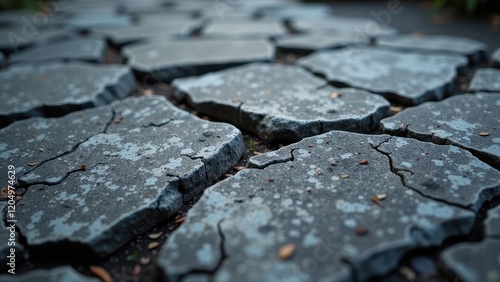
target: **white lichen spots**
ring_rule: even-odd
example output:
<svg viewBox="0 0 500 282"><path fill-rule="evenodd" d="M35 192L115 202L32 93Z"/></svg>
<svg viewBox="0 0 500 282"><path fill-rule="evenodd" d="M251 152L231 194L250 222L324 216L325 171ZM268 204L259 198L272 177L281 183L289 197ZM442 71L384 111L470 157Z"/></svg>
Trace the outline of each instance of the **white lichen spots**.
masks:
<svg viewBox="0 0 500 282"><path fill-rule="evenodd" d="M459 187L468 186L472 183L470 179L459 175L448 175L447 178L451 181L452 185L452 189L458 189Z"/></svg>
<svg viewBox="0 0 500 282"><path fill-rule="evenodd" d="M459 148L455 146L450 146L449 148L449 152L452 153L461 153L461 152L460 148Z"/></svg>
<svg viewBox="0 0 500 282"><path fill-rule="evenodd" d="M469 164L470 166L483 169L490 170L491 168L490 166L485 163L482 162L478 160L472 160Z"/></svg>
<svg viewBox="0 0 500 282"><path fill-rule="evenodd" d="M47 177L46 182L51 183L55 183L59 182L62 178L63 177L50 177L52 178L48 178Z"/></svg>
<svg viewBox="0 0 500 282"><path fill-rule="evenodd" d="M436 116L438 116L442 113L439 111L432 111L432 114Z"/></svg>
<svg viewBox="0 0 500 282"><path fill-rule="evenodd" d="M281 197L279 193L275 193L273 196L273 199L277 199L275 200L280 199L280 197Z"/></svg>
<svg viewBox="0 0 500 282"><path fill-rule="evenodd" d="M408 162L402 162L401 165L407 167L407 168L411 168L412 166L412 164Z"/></svg>
<svg viewBox="0 0 500 282"><path fill-rule="evenodd" d="M283 207L291 207L293 204L293 200L291 199L286 199L282 201L280 205Z"/></svg>
<svg viewBox="0 0 500 282"><path fill-rule="evenodd" d="M188 155L194 153L194 150L190 148L186 148L186 149L181 150L181 155Z"/></svg>
<svg viewBox="0 0 500 282"><path fill-rule="evenodd" d="M337 200L335 204L335 207L345 213L364 213L369 210L371 209L368 205L359 203L352 203L342 200Z"/></svg>
<svg viewBox="0 0 500 282"><path fill-rule="evenodd" d="M90 237L94 237L99 235L100 233L101 235L106 228L106 227L103 223L103 219L104 221L107 217L104 215L100 215L97 219L93 220L91 224L89 225L88 230Z"/></svg>
<svg viewBox="0 0 500 282"><path fill-rule="evenodd" d="M404 146L409 144L405 139L401 138L395 138L395 146L398 148L400 148Z"/></svg>
<svg viewBox="0 0 500 282"><path fill-rule="evenodd" d="M8 151L3 152L0 154L0 158L5 159L11 158L12 156L18 154L20 149L16 148Z"/></svg>
<svg viewBox="0 0 500 282"><path fill-rule="evenodd" d="M441 167L444 166L444 162L441 160L430 160L435 164L433 165Z"/></svg>
<svg viewBox="0 0 500 282"><path fill-rule="evenodd" d="M337 176L332 176L331 179L333 181L337 181L341 179Z"/></svg>
<svg viewBox="0 0 500 282"><path fill-rule="evenodd" d="M169 162L165 167L169 169L174 169L181 166L182 164L183 159L180 157L178 158L171 158L170 157Z"/></svg>
<svg viewBox="0 0 500 282"><path fill-rule="evenodd" d="M79 186L81 190L82 188L83 192L82 190L81 194L84 195L90 191L91 190L91 186L88 184L83 184Z"/></svg>
<svg viewBox="0 0 500 282"><path fill-rule="evenodd" d="M460 118L458 118L458 119L450 121L438 121L436 122L442 125L447 125L455 130L463 132L469 132L473 129L476 128L477 124L472 124L467 122Z"/></svg>
<svg viewBox="0 0 500 282"><path fill-rule="evenodd" d="M314 230L312 230L305 235L302 242L302 246L303 248L307 248L316 246L320 243L320 239L316 236L316 231Z"/></svg>
<svg viewBox="0 0 500 282"><path fill-rule="evenodd" d="M346 154L342 154L340 157L343 159L348 159L352 157L354 155L351 153L344 153Z"/></svg>
<svg viewBox="0 0 500 282"><path fill-rule="evenodd" d="M145 186L152 186L156 184L158 179L155 177L150 177L146 179Z"/></svg>
<svg viewBox="0 0 500 282"><path fill-rule="evenodd" d="M294 229L292 229L288 232L288 236L294 238L300 238L301 234L298 230Z"/></svg>
<svg viewBox="0 0 500 282"><path fill-rule="evenodd" d="M108 181L105 183L105 187L108 189L112 190L116 190L120 188L119 186L110 181Z"/></svg>
<svg viewBox="0 0 500 282"><path fill-rule="evenodd" d="M447 220L451 219L454 215L454 212L452 207L441 205L435 202L427 202L425 203L419 203L417 207L417 214L422 216L429 217L434 217L440 219Z"/></svg>
<svg viewBox="0 0 500 282"><path fill-rule="evenodd" d="M452 136L453 134L449 132L439 129L435 129L434 127L430 127L429 130L436 136L442 138L446 138Z"/></svg>
<svg viewBox="0 0 500 282"><path fill-rule="evenodd" d="M353 257L357 256L359 253L359 252L358 248L351 244L345 244L342 248L346 255Z"/></svg>
<svg viewBox="0 0 500 282"><path fill-rule="evenodd" d="M384 122L384 127L387 129L394 129L395 127L395 123L391 122Z"/></svg>
<svg viewBox="0 0 500 282"><path fill-rule="evenodd" d="M198 262L203 265L210 265L215 259L215 253L213 248L214 247L207 243L204 243L196 252L196 257Z"/></svg>
<svg viewBox="0 0 500 282"><path fill-rule="evenodd" d="M344 225L349 228L355 228L357 225L357 223L355 219L348 219L344 220Z"/></svg>
<svg viewBox="0 0 500 282"><path fill-rule="evenodd" d="M310 156L310 153L306 150L302 149L298 149L297 151L299 159L300 158L306 158Z"/></svg>
<svg viewBox="0 0 500 282"><path fill-rule="evenodd" d="M74 233L87 225L86 223L80 222L71 221L71 223L66 223L70 217L73 212L71 211L61 217L54 219L51 220L48 224L48 226L52 228L54 235L56 235L61 238L62 238L74 235Z"/></svg>

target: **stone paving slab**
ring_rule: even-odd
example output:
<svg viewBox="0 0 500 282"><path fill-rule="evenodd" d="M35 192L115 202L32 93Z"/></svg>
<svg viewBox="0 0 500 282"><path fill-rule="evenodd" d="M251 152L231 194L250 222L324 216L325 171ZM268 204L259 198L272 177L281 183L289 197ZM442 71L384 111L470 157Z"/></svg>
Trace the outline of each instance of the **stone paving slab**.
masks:
<svg viewBox="0 0 500 282"><path fill-rule="evenodd" d="M289 3L291 4L275 5L261 8L256 11L257 17L267 19L279 19L283 20L302 19L309 19L328 18L332 16L332 10L330 5L324 4L307 4L307 5L296 3Z"/></svg>
<svg viewBox="0 0 500 282"><path fill-rule="evenodd" d="M407 53L384 50L376 48L350 48L317 52L298 60L298 64L326 78L335 85L356 87L380 94L389 99L407 105L417 105L430 100L442 100L451 90L452 84L457 75L457 71L466 67L467 60L460 56Z"/></svg>
<svg viewBox="0 0 500 282"><path fill-rule="evenodd" d="M347 281L353 280L350 265L356 273L356 279L363 281L373 275L381 275L394 268L405 253L413 248L437 246L449 236L469 234L475 220L474 212L425 197L404 182L396 172L392 172L390 156L377 147L384 142L385 150L397 150L398 146L407 142L409 148L424 148L432 157L457 149L443 167L457 172L456 162L474 161L482 165L469 167L473 173L479 173L488 167L464 150L451 146L439 146L410 139L380 135L365 135L334 131L306 139L276 151L252 158L249 163L250 167L206 190L202 198L189 212L185 223L174 232L161 250L159 262L172 282L189 276L190 271L213 273L215 281ZM414 184L426 181L435 171L435 166L423 166L421 173L414 175ZM463 195L479 193L484 187L475 183L469 183L459 189ZM455 192L451 182L443 190L442 198L451 198ZM408 159L422 158L420 150L406 150ZM472 199L478 203L487 199Z"/></svg>
<svg viewBox="0 0 500 282"><path fill-rule="evenodd" d="M265 40L186 40L182 41L142 44L131 46L126 46L121 53L128 59L128 64L140 75L150 75L158 80L168 82L174 79L187 76L204 74L211 71L215 71L230 67L253 62L271 62L274 58L274 48L270 43Z"/></svg>
<svg viewBox="0 0 500 282"><path fill-rule="evenodd" d="M488 212L488 216L486 220L485 221L486 236L500 238L500 223L499 225L500 219L500 206L497 206L497 207L489 211Z"/></svg>
<svg viewBox="0 0 500 282"><path fill-rule="evenodd" d="M75 60L86 61L96 63L102 63L104 60L106 45L105 41L100 39L84 38L79 38L77 39L70 40L39 47L34 47L23 50L14 54L9 57L9 63L32 62L58 60Z"/></svg>
<svg viewBox="0 0 500 282"><path fill-rule="evenodd" d="M210 23L202 30L203 36L221 38L249 38L253 39L257 38L261 39L272 38L285 35L287 34L287 30L283 24L279 22L257 21L252 21L227 20L225 21L219 21Z"/></svg>
<svg viewBox="0 0 500 282"><path fill-rule="evenodd" d="M316 78L300 67L258 63L212 73L199 77L179 79L173 81L176 99L187 100L197 111L230 123L256 134L265 141L280 140L297 140L337 129L359 132L369 132L378 127L381 119L389 115L389 103L380 96L353 89L344 89L340 90L327 85L326 81Z"/></svg>
<svg viewBox="0 0 500 282"><path fill-rule="evenodd" d="M467 38L450 36L429 36L410 34L405 35L398 35L378 38L376 42L378 46L386 48L391 48L408 51L409 50L424 52L430 54L437 54L441 53L467 56L470 62L474 64L480 63L486 60L487 56L487 45L481 42Z"/></svg>
<svg viewBox="0 0 500 282"><path fill-rule="evenodd" d="M478 69L475 73L469 86L469 92L479 92L483 91L488 92L496 92L500 93L500 70L491 68L486 68L482 69Z"/></svg>
<svg viewBox="0 0 500 282"><path fill-rule="evenodd" d="M75 38L77 36L72 32L63 30L59 30L49 29L41 30L35 33L28 33L29 36L25 36L23 33L23 29L19 27L20 28L0 29L0 51L4 52L5 54L9 54L30 46L41 46Z"/></svg>
<svg viewBox="0 0 500 282"><path fill-rule="evenodd" d="M0 275L0 281L11 282L31 282L35 281L40 282L97 282L102 281L96 278L85 276L79 273L70 266L63 266L48 270L44 269L38 269L22 275Z"/></svg>
<svg viewBox="0 0 500 282"><path fill-rule="evenodd" d="M382 35L389 35L396 34L397 30L388 26L382 26L372 19L368 18L338 17L332 17L327 19L294 19L291 23L293 29L300 33L323 32L334 32L338 31L352 33L360 40L366 40L370 38Z"/></svg>
<svg viewBox="0 0 500 282"><path fill-rule="evenodd" d="M126 27L131 26L133 22L131 17L127 15L121 15L113 12L107 11L100 12L91 12L85 13L85 12L76 14L63 22L64 26L71 29L80 30L91 30L97 28L115 28Z"/></svg>
<svg viewBox="0 0 500 282"><path fill-rule="evenodd" d="M491 58L491 62L494 67L499 68L500 68L500 48L498 48L492 53Z"/></svg>
<svg viewBox="0 0 500 282"><path fill-rule="evenodd" d="M74 63L66 64L54 62L37 65L22 64L13 66L0 72L0 96L2 100L7 102L0 104L0 126L4 127L14 121L36 116L60 116L75 110L107 104L116 99L126 97L135 88L135 80L131 70L128 66L113 65L98 66L86 63Z"/></svg>
<svg viewBox="0 0 500 282"><path fill-rule="evenodd" d="M452 144L468 150L497 169L500 169L500 93L482 93L474 95L461 95L449 98L443 101L434 103L427 103L418 107L406 109L395 116L385 119L381 122L383 131L392 135L405 136L439 144Z"/></svg>
<svg viewBox="0 0 500 282"><path fill-rule="evenodd" d="M45 152L34 152L32 147L39 144L24 143L20 145L16 136L4 134L14 130L26 130L24 125L30 121L42 129L36 132L39 139L47 139L48 144L40 143L47 151L66 147L66 141L60 138L61 132L68 133L75 127L81 126L83 135L69 135L68 139L77 141L72 148L54 157L44 159L32 170L18 178L21 185L29 188L22 200L23 204L16 204L18 222L17 226L32 250L55 251L62 247L64 242L102 256L108 255L139 234L153 227L176 212L184 202L198 194L237 162L243 151L241 131L230 125L204 121L176 108L162 97L129 98L104 107L73 113L61 118L28 120L21 123L17 122L1 131L5 149L15 147L19 150L41 155ZM3 151L1 156L5 157L10 151ZM112 201L113 209L108 207ZM85 119L92 121L84 124Z"/></svg>
<svg viewBox="0 0 500 282"><path fill-rule="evenodd" d="M463 243L452 247L444 251L441 255L441 259L445 267L457 281L471 282L482 281L495 282L500 281L500 239L487 239L480 243Z"/></svg>
<svg viewBox="0 0 500 282"><path fill-rule="evenodd" d="M320 50L334 49L344 47L351 45L368 45L370 42L368 38L358 38L355 33L345 32L332 32L327 34L308 34L296 35L277 39L276 44L277 48L285 52L304 53L308 54Z"/></svg>

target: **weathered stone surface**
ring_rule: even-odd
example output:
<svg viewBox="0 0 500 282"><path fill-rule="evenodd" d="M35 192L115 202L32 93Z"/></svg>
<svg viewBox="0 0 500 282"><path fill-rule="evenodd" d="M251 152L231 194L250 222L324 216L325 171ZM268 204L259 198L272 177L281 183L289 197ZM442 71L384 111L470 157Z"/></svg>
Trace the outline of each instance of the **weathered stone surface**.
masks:
<svg viewBox="0 0 500 282"><path fill-rule="evenodd" d="M310 53L315 51L329 49L333 49L343 47L350 45L366 45L370 42L368 38L357 38L356 34L347 32L333 32L326 34L322 34L318 33L297 35L278 39L276 41L277 48L287 52Z"/></svg>
<svg viewBox="0 0 500 282"><path fill-rule="evenodd" d="M495 237L500 237L500 223L499 225L500 219L500 206L497 206L497 207L493 209L488 211L488 216L486 220L485 221L486 232L486 236Z"/></svg>
<svg viewBox="0 0 500 282"><path fill-rule="evenodd" d="M98 66L86 63L76 63L65 64L53 62L39 65L16 65L0 72L0 99L5 102L0 105L0 126L5 126L14 121L36 116L61 116L72 111L106 104L116 99L124 97L134 89L135 81L133 74L128 66L114 65Z"/></svg>
<svg viewBox="0 0 500 282"><path fill-rule="evenodd" d="M10 56L9 63L32 62L40 61L63 60L80 60L98 63L102 63L104 59L106 44L103 40L87 38L81 38L48 45L41 47L34 47L23 50Z"/></svg>
<svg viewBox="0 0 500 282"><path fill-rule="evenodd" d="M469 92L478 92L482 91L491 92L500 92L500 70L491 68L485 68L483 69L478 69L475 73L471 82L469 86Z"/></svg>
<svg viewBox="0 0 500 282"><path fill-rule="evenodd" d="M439 144L452 144L468 150L480 159L498 169L500 168L500 115L500 94L486 93L473 95L461 95L449 98L443 101L435 103L427 103L418 107L408 109L382 121L382 129L386 133L414 138Z"/></svg>
<svg viewBox="0 0 500 282"><path fill-rule="evenodd" d="M463 243L452 247L444 251L441 255L441 259L446 269L450 272L450 276L457 280L467 282L485 281L492 282L496 282L500 281L500 239L487 239L480 243Z"/></svg>
<svg viewBox="0 0 500 282"><path fill-rule="evenodd" d="M65 40L71 39L75 37L75 34L71 32L63 30L55 30L51 29L47 30L41 30L36 33L28 33L29 36L26 36L22 28L18 27L19 28L0 29L0 51L4 52L5 54L9 54L13 52L16 52L26 47L31 46L41 46L54 43Z"/></svg>
<svg viewBox="0 0 500 282"><path fill-rule="evenodd" d="M176 97L180 100L187 100L198 112L210 115L220 120L229 122L241 128L258 134L261 139L268 141L275 139L280 140L297 140L337 129L358 132L369 132L378 127L381 119L389 115L389 103L380 96L353 89L346 89L340 90L327 85L326 81L315 77L299 67L269 64L251 64L198 77L179 79L173 82Z"/></svg>
<svg viewBox="0 0 500 282"><path fill-rule="evenodd" d="M103 11L101 12L85 12L76 14L65 21L64 25L71 29L80 30L90 30L96 28L116 28L127 27L132 25L132 18L128 15L122 15L115 13L111 11Z"/></svg>
<svg viewBox="0 0 500 282"><path fill-rule="evenodd" d="M191 270L214 272L216 281L350 281L350 267L356 272L356 278L363 281L372 275L384 273L396 266L403 254L413 248L438 245L447 237L460 234L468 234L474 223L474 213L460 208L427 198L404 186L400 177L391 171L390 161L385 154L377 150L376 146L392 137L368 135L334 131L293 144L273 152L250 159L250 165L259 169L248 168L206 190L202 198L190 211L184 224L172 234L159 256L159 262L171 280L176 281ZM277 253L282 246L291 243L297 247L294 254L281 260ZM415 146L438 148L415 140L394 137L389 141L397 144L405 141ZM407 158L419 157L421 152L414 149ZM380 207L370 198L382 194L380 202ZM426 166L424 171L433 173L434 167ZM450 169L455 170L454 163L444 164ZM442 150L451 150L452 146L443 146ZM468 152L456 148L468 157ZM343 263L341 259L346 259L350 265Z"/></svg>
<svg viewBox="0 0 500 282"><path fill-rule="evenodd" d="M95 127L101 131L90 134L68 135L68 140L78 140L71 149L35 165L35 169L19 178L20 185L29 188L22 200L25 204L16 206L19 230L32 250L44 251L57 249L59 242L89 250L101 256L110 254L136 235L148 230L177 211L184 201L190 200L236 163L243 152L242 132L230 125L204 121L176 108L161 97L127 98L104 107L73 113L58 119L38 119L32 121L47 132L47 136L37 135L55 143L45 147L47 151L66 146L66 140L61 138L74 127L82 126L91 132ZM18 139L4 133L24 125L18 121L2 131L4 147L16 147ZM82 125L85 119L92 121ZM110 202L114 208L109 208Z"/></svg>
<svg viewBox="0 0 500 282"><path fill-rule="evenodd" d="M500 48L498 48L492 53L491 58L491 62L494 67L499 68L500 68Z"/></svg>
<svg viewBox="0 0 500 282"><path fill-rule="evenodd" d="M430 100L442 100L448 93L457 74L457 69L467 66L467 61L464 57L447 55L428 55L390 51L376 48L347 48L342 50L321 51L299 59L298 63L314 72L324 76L335 85L346 85L364 89L381 94L385 97L407 105L417 105Z"/></svg>
<svg viewBox="0 0 500 282"><path fill-rule="evenodd" d="M368 18L335 17L332 17L327 19L294 19L291 24L294 30L301 33L320 32L336 32L336 31L352 33L360 41L364 41L377 36L384 35L391 35L398 32L393 28L385 25L381 25L372 19Z"/></svg>
<svg viewBox="0 0 500 282"><path fill-rule="evenodd" d="M274 54L274 47L264 40L187 40L183 41L143 44L135 46L125 47L123 51L124 56L128 58L128 62L139 75L150 75L159 80L170 81L176 78L194 75L199 75L205 73L252 62L268 62L273 60Z"/></svg>
<svg viewBox="0 0 500 282"><path fill-rule="evenodd" d="M6 270L10 268L10 266L6 264L11 260L6 256L11 256L10 249L15 249L14 256L14 269L16 264L22 262L24 249L19 241L19 235L11 225L10 221L5 225L5 219L4 215L7 210L7 202L3 201L4 202L0 202L0 211L1 215L0 230L0 270L2 273L6 273ZM15 237L11 237L11 230L14 230ZM0 281L2 281L2 276L0 276ZM14 226L15 228L15 222L13 222ZM6 181L2 183L7 183Z"/></svg>
<svg viewBox="0 0 500 282"><path fill-rule="evenodd" d="M276 21L271 22L253 21L225 20L227 21L216 21L209 24L203 30L202 34L209 37L228 38L271 38L285 35L287 31L283 24Z"/></svg>
<svg viewBox="0 0 500 282"><path fill-rule="evenodd" d="M411 50L433 54L439 53L460 55L467 56L471 63L479 63L485 61L487 57L487 45L481 42L467 38L448 36L429 36L409 34L407 35L398 35L387 37L382 37L377 40L377 45L383 47L404 50Z"/></svg>
<svg viewBox="0 0 500 282"><path fill-rule="evenodd" d="M259 18L278 19L286 20L299 19L309 19L328 18L332 16L332 11L330 6L326 4L288 4L284 5L275 5L267 7L262 8L257 10L256 14Z"/></svg>
<svg viewBox="0 0 500 282"><path fill-rule="evenodd" d="M69 266L63 266L48 270L44 269L39 269L31 271L25 274L19 275L12 275L6 274L0 276L0 281L19 282L30 282L34 281L41 282L97 282L102 281L94 277L85 276L79 273Z"/></svg>

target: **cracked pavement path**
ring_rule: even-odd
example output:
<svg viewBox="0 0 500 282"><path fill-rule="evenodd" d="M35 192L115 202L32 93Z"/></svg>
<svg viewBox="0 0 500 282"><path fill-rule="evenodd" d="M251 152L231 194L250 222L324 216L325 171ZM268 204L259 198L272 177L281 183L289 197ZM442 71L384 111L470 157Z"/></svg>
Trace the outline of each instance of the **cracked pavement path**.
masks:
<svg viewBox="0 0 500 282"><path fill-rule="evenodd" d="M468 152L453 146L439 146L401 137L379 136L333 131L322 135L311 137L273 152L252 158L247 169L209 188L197 204L190 212L187 220L173 235L161 251L159 261L171 281L178 281L190 277L190 273L204 273L214 275L215 281L348 281L355 278L363 280L374 275L382 274L395 267L406 252L419 247L437 246L450 237L468 234L474 226L476 208L499 192L499 172L478 160ZM436 180L432 177L448 169L451 175L466 173L472 182L460 178L456 188L452 185L440 186L446 180ZM293 243L296 251L289 257L279 258L280 247ZM431 164L438 157L443 159L441 168ZM416 172L408 175L412 170L405 163L406 159L414 165ZM424 184L436 181L430 192ZM408 168L404 170L398 168L400 164ZM423 148L423 152L414 148Z"/></svg>

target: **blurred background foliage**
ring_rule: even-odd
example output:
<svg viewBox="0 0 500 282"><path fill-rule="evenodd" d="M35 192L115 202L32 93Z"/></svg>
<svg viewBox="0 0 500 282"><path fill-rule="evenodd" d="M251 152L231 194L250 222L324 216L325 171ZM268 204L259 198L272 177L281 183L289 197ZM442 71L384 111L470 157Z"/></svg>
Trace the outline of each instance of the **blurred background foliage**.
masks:
<svg viewBox="0 0 500 282"><path fill-rule="evenodd" d="M0 10L22 9L33 10L39 10L41 9L41 5L39 5L48 1L34 0L0 0Z"/></svg>

